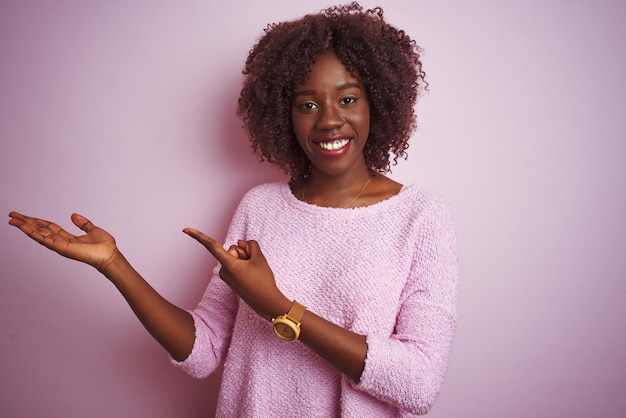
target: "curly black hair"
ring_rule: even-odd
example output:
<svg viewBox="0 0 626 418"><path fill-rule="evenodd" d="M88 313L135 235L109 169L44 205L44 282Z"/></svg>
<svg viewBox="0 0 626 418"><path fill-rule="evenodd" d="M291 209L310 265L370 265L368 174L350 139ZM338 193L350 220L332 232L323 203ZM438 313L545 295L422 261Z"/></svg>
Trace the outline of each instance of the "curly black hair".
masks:
<svg viewBox="0 0 626 418"><path fill-rule="evenodd" d="M365 11L357 2L348 5L331 7L316 14L307 15L297 20L267 25L264 34L250 52L243 70L244 80L238 103L237 114L243 119L243 126L249 133L253 152L260 154L261 160L275 164L291 176L291 185L301 182L310 172L310 162L296 140L291 123L291 103L293 91L309 74L315 57L325 51L333 51L350 72L364 84L370 107L370 133L364 149L365 162L370 169L382 173L390 171L391 165L397 163L398 158L406 158L409 137L416 127L415 104L421 90L428 87L420 58L421 48L404 32L385 22L381 7Z"/></svg>

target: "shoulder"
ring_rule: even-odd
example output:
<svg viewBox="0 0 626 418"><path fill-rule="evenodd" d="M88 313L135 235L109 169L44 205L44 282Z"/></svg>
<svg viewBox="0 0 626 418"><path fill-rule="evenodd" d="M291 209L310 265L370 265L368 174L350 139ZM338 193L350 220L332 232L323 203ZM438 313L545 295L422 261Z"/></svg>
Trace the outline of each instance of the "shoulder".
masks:
<svg viewBox="0 0 626 418"><path fill-rule="evenodd" d="M449 260L456 260L456 228L451 207L447 201L435 192L414 187L414 190L410 190L411 199L413 202L412 225L406 229L411 229L415 234L417 244L423 256L432 257L435 259L445 258L449 255Z"/></svg>
<svg viewBox="0 0 626 418"><path fill-rule="evenodd" d="M434 215L438 214L442 215L451 213L450 204L442 197L434 191L418 187L418 186L413 185L411 186L405 187L407 196L407 202L416 210L423 212L427 212Z"/></svg>
<svg viewBox="0 0 626 418"><path fill-rule="evenodd" d="M451 211L449 203L438 194L431 190L426 189L416 185L409 185L403 187L397 194L386 201L381 202L380 209L393 211L397 213L412 216L449 216Z"/></svg>
<svg viewBox="0 0 626 418"><path fill-rule="evenodd" d="M285 182L272 182L258 185L253 187L246 192L239 203L239 211L245 211L262 207L266 208L272 205L281 204L285 199L285 190L289 190L289 185Z"/></svg>
<svg viewBox="0 0 626 418"><path fill-rule="evenodd" d="M248 225L252 222L257 222L261 219L267 220L272 218L267 215L275 213L280 208L284 206L284 193L283 189L288 188L287 182L276 182L257 185L248 190L243 196L239 202L232 216L231 225L238 225L243 228L243 225Z"/></svg>
<svg viewBox="0 0 626 418"><path fill-rule="evenodd" d="M285 182L272 182L268 183L264 183L253 187L246 192L242 200L251 200L274 199L281 198L286 187L287 189L289 185Z"/></svg>
<svg viewBox="0 0 626 418"><path fill-rule="evenodd" d="M411 236L422 239L429 235L436 235L453 233L455 228L451 206L447 201L434 191L422 188L415 185L410 185L403 188L399 194L395 196L396 202L387 210L389 221L402 228L406 236Z"/></svg>

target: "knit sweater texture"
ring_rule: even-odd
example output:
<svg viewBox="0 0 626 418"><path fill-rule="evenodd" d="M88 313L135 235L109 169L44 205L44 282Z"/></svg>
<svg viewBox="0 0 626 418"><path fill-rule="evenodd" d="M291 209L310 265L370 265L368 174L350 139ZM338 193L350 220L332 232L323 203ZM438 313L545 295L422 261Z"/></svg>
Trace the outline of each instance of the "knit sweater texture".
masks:
<svg viewBox="0 0 626 418"><path fill-rule="evenodd" d="M345 376L301 342L284 342L273 334L270 324L243 302L218 276L218 265L201 301L191 313L194 320L196 337L192 352L186 360L174 363L194 377L206 377L225 361L217 409L217 417L407 417L424 414L431 408L439 392L446 370L456 324L456 296L458 269L455 231L448 206L434 194L413 186L404 187L398 195L369 206L345 209L320 207L297 200L285 181L256 186L245 195L235 213L225 241L226 248L240 239L257 240L274 274L278 288L289 298L300 302L317 315L349 330L366 336L368 349L363 373L358 384Z"/></svg>

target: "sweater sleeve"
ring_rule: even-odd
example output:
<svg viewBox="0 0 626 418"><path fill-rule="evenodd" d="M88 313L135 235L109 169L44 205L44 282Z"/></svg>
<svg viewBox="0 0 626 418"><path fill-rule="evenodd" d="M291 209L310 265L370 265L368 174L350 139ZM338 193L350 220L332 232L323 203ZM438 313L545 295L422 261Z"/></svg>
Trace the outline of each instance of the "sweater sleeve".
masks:
<svg viewBox="0 0 626 418"><path fill-rule="evenodd" d="M356 388L412 414L425 414L434 404L442 384L447 368L449 355L456 326L456 303L458 267L455 231L449 209L444 203L434 200L425 211L417 237L413 258L411 275L403 290L394 331L391 336L367 335L368 352L363 373Z"/></svg>
<svg viewBox="0 0 626 418"><path fill-rule="evenodd" d="M195 330L195 339L192 351L186 359L179 362L170 357L173 364L179 367L192 376L198 378L204 378L211 374L224 360L230 344L234 322L238 310L239 298L219 277L220 263L214 268L212 277L201 300L195 309L189 311L193 318ZM245 197L235 212L225 240L226 243L234 243L239 239L246 239Z"/></svg>

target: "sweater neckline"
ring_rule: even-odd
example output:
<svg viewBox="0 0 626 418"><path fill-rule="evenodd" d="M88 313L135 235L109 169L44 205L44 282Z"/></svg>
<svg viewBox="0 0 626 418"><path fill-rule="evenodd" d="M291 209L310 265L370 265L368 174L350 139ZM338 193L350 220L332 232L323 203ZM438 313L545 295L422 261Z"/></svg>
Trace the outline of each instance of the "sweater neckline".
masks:
<svg viewBox="0 0 626 418"><path fill-rule="evenodd" d="M417 186L411 185L405 186L396 194L388 198L370 205L346 208L340 208L320 206L299 200L292 192L287 182L280 182L280 191L286 203L295 208L307 212L323 213L344 214L351 214L376 212L387 208L396 204L396 202L401 202L407 194L415 192Z"/></svg>

